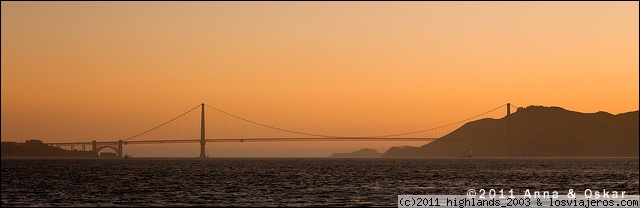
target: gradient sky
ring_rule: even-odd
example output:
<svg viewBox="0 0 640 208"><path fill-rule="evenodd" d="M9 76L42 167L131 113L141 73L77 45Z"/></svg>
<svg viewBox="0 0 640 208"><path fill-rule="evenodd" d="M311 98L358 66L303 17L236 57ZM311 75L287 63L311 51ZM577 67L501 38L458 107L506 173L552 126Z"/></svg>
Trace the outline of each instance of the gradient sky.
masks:
<svg viewBox="0 0 640 208"><path fill-rule="evenodd" d="M637 2L263 2L2 2L1 125L1 141L20 141L38 139L48 142L84 141L107 141L127 138L160 124L204 102L219 109L259 122L287 129L324 134L352 136L388 134L431 128L467 118L509 102L518 106L538 105L557 106L580 112L606 111L614 114L638 110L639 103L639 7ZM368 147L382 152L392 146L423 144L419 142L344 143L290 142L280 143L207 144L207 151L213 156L326 156L334 152L346 152ZM170 145L127 145L125 153L141 156L198 156L198 144Z"/></svg>

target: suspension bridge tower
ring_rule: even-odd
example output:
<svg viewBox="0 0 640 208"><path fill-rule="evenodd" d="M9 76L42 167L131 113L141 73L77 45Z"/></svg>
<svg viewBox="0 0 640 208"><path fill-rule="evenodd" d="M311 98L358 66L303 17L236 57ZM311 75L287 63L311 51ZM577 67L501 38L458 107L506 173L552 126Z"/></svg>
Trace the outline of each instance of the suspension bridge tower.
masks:
<svg viewBox="0 0 640 208"><path fill-rule="evenodd" d="M201 106L201 134L200 145L201 147L200 152L200 156L201 158L205 158L206 157L205 150L205 143L206 145L205 136L205 118L204 103L202 103Z"/></svg>
<svg viewBox="0 0 640 208"><path fill-rule="evenodd" d="M510 103L507 103L507 113L506 117L507 123L507 140L511 142L511 143L515 142L511 136L511 124L510 117L511 111L510 113L511 105Z"/></svg>
<svg viewBox="0 0 640 208"><path fill-rule="evenodd" d="M515 140L512 136L511 131L511 113L510 108L511 110L511 104L509 103L507 103L506 127L506 137L505 141L508 145L508 154L510 157L514 157L516 155Z"/></svg>

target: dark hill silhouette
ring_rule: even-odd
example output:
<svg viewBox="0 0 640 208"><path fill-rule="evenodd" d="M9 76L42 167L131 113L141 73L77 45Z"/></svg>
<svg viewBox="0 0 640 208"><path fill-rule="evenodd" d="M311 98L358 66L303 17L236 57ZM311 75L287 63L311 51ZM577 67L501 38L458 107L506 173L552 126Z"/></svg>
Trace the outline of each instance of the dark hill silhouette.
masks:
<svg viewBox="0 0 640 208"><path fill-rule="evenodd" d="M401 148L393 147L386 152L382 157L463 157L472 155L474 157L622 157L639 157L639 113L636 111L614 115L606 112L584 113L569 111L559 107L530 106L525 108L520 108L509 116L499 119L483 119L467 123L458 129L435 141L420 147L405 147ZM509 118L510 120L511 131L509 139L507 128Z"/></svg>
<svg viewBox="0 0 640 208"><path fill-rule="evenodd" d="M382 157L383 153L380 153L374 149L365 148L363 149L348 153L334 153L330 156L328 157L333 158L377 158Z"/></svg>
<svg viewBox="0 0 640 208"><path fill-rule="evenodd" d="M56 147L50 146L46 144L39 140L28 140L24 143L8 142L1 142L1 156L4 157L96 157L99 155L91 151L74 151L66 150Z"/></svg>

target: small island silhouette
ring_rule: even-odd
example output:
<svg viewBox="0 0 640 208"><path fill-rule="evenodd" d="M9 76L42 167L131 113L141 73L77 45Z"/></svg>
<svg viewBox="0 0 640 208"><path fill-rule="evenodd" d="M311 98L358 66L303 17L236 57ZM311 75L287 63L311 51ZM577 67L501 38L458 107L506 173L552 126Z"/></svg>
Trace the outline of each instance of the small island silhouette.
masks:
<svg viewBox="0 0 640 208"><path fill-rule="evenodd" d="M378 158L382 157L383 153L379 153L378 151L374 149L365 148L363 149L348 153L334 153L328 157L332 158Z"/></svg>

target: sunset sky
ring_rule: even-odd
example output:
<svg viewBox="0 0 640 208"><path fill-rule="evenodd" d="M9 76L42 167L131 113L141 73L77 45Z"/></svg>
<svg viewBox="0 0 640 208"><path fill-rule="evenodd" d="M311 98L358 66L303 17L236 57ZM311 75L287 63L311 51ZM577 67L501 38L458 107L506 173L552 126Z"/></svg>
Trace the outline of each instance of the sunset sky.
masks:
<svg viewBox="0 0 640 208"><path fill-rule="evenodd" d="M606 111L615 114L639 110L639 2L261 2L2 2L1 15L1 140L22 142L31 138L47 142L108 141L128 138L165 122L202 103L251 120L285 129L329 135L362 136L399 133L432 128L473 116L509 102L520 107L531 105L557 106L580 112ZM284 142L280 143L207 143L207 151L211 156L270 157L327 156L334 152L347 152L365 148L374 148L381 152L392 146L410 145L419 146L423 142ZM198 156L199 144L166 145L127 145L124 152L136 156Z"/></svg>

